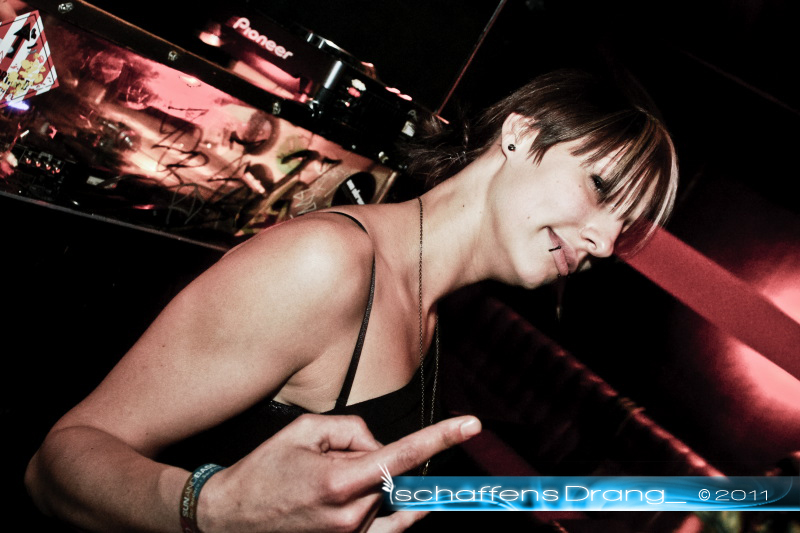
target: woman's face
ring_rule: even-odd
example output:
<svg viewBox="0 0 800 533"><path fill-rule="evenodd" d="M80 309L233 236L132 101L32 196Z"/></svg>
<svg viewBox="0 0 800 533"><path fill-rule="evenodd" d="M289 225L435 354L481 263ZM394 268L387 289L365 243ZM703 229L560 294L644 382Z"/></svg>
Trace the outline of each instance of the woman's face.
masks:
<svg viewBox="0 0 800 533"><path fill-rule="evenodd" d="M503 277L511 283L531 288L550 282L561 276L565 276L585 266L589 257L609 257L613 252L615 243L625 224L611 206L600 204L599 188L613 166L614 158L610 157L588 164L586 156L576 156L571 153L579 147L580 141L557 144L548 150L538 165L531 160L528 153L535 134L527 134L521 138L517 135L516 149L509 152L507 141L501 148L505 156L505 161L491 186L497 213L494 222L505 257L498 256L498 261L506 261L509 268Z"/></svg>

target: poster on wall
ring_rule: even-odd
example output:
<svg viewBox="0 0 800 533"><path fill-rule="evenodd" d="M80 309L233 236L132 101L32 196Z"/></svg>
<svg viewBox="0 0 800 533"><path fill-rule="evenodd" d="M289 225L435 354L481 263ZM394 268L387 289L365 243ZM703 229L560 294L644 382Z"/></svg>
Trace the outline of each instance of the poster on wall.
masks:
<svg viewBox="0 0 800 533"><path fill-rule="evenodd" d="M48 91L58 86L58 81L47 40L45 36L42 21L38 11L34 10L10 20L0 22L0 108L18 103L31 97Z"/></svg>

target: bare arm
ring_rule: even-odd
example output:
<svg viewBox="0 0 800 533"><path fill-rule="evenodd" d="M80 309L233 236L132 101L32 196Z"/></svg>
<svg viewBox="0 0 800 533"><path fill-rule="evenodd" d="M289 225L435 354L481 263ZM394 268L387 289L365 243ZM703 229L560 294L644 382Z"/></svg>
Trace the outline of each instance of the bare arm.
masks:
<svg viewBox="0 0 800 533"><path fill-rule="evenodd" d="M345 330L356 333L368 286L371 251L358 229L320 218L311 218L270 230L224 258L177 296L95 391L58 422L32 460L25 480L38 507L90 530L178 531L177 502L188 472L149 460L162 447L219 423L273 392L332 346ZM248 476L261 476L269 466L263 453L261 463L233 470L243 487ZM379 446L374 441L359 448Z"/></svg>
<svg viewBox="0 0 800 533"><path fill-rule="evenodd" d="M381 482L379 465L385 465L392 475L398 475L419 465L436 453L469 439L480 431L480 423L473 417L462 417L442 421L383 448L375 441L359 418L304 415L230 468L212 477L201 493L197 522L202 532L234 531L238 533L276 531L346 531L363 530L369 525L380 498L377 488ZM113 490L120 472L140 485L141 497L124 487L119 487L112 493L100 492L94 498L122 499L127 506L121 516L114 515L114 509L107 506L79 516L73 509L72 521L98 530L177 531L177 507L179 491L188 473L151 463L157 471L151 473L138 470L148 465L129 467L130 452L123 450L120 458L106 447L108 464L92 464L99 471L107 470L113 474L106 487ZM402 531L426 513L403 512L378 519L371 531L389 532ZM102 438L95 442L90 435L76 433L75 437L90 439L81 443L91 450L96 445L105 447L110 443ZM135 524L122 524L128 513L134 513L142 519ZM152 476L156 485L142 485L141 480ZM67 446L73 445L69 437L60 441ZM104 480L95 477L94 481L101 487ZM153 507L141 506L151 502Z"/></svg>

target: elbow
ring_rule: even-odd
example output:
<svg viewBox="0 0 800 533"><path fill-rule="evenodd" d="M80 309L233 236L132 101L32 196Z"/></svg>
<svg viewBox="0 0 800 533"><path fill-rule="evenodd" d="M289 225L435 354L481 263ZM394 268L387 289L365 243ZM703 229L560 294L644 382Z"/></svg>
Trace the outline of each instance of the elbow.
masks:
<svg viewBox="0 0 800 533"><path fill-rule="evenodd" d="M25 488L30 498L38 510L48 516L58 516L59 500L63 495L62 491L63 485L60 481L59 470L61 465L70 454L67 447L61 442L61 431L51 429L38 449L29 462L24 475L24 482Z"/></svg>
<svg viewBox="0 0 800 533"><path fill-rule="evenodd" d="M37 451L28 464L24 476L24 485L29 496L37 508L43 513L47 515L52 515L44 504L44 500L42 492L43 483L41 482L40 465L41 460L40 455L41 451Z"/></svg>

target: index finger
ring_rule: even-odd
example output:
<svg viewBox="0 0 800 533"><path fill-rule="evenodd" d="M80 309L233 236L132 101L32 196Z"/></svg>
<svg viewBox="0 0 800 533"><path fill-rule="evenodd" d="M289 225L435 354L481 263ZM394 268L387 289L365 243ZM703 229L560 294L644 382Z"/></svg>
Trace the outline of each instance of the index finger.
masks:
<svg viewBox="0 0 800 533"><path fill-rule="evenodd" d="M399 475L422 464L435 454L467 440L479 433L481 429L480 421L475 416L462 416L448 419L413 433L396 442L387 445L380 449L365 455L357 460L358 468L352 469L356 472L353 481L356 490L365 490L374 486L380 482L380 471L379 466L385 466L390 475Z"/></svg>

